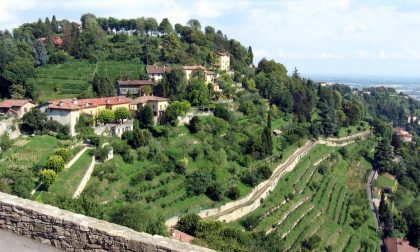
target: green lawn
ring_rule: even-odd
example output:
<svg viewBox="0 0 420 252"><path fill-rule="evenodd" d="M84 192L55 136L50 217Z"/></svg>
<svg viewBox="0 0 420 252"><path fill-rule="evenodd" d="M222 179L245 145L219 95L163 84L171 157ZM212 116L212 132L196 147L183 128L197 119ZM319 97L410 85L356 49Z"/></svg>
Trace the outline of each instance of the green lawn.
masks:
<svg viewBox="0 0 420 252"><path fill-rule="evenodd" d="M91 163L92 159L92 151L86 150L80 157L72 166L58 174L58 180L54 183L48 188L48 192L41 191L37 193L35 193L33 197L41 201L46 198L50 194L57 194L66 195L70 197L73 195Z"/></svg>
<svg viewBox="0 0 420 252"><path fill-rule="evenodd" d="M392 188L396 185L396 181L388 177L383 175L379 175L377 179L374 181L374 185L379 187Z"/></svg>

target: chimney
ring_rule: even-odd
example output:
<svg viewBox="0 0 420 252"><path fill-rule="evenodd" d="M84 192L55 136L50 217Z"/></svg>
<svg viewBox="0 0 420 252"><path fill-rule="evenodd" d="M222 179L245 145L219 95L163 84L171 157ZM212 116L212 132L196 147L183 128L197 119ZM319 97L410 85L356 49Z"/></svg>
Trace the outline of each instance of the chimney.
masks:
<svg viewBox="0 0 420 252"><path fill-rule="evenodd" d="M64 106L64 102L63 101L59 101L59 105L60 107Z"/></svg>
<svg viewBox="0 0 420 252"><path fill-rule="evenodd" d="M73 104L78 104L78 102L76 98L73 99Z"/></svg>

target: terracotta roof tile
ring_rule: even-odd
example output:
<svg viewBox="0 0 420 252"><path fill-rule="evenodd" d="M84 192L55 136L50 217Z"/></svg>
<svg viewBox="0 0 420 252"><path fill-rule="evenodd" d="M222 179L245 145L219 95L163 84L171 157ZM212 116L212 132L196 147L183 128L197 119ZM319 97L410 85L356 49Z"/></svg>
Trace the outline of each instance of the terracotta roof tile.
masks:
<svg viewBox="0 0 420 252"><path fill-rule="evenodd" d="M155 96L140 96L132 101L131 104L135 105L139 104L143 104L149 101L168 101L169 99L163 97Z"/></svg>
<svg viewBox="0 0 420 252"><path fill-rule="evenodd" d="M169 66L162 66L152 65L148 65L146 68L147 75L148 74L163 74L163 73L171 71L171 67Z"/></svg>
<svg viewBox="0 0 420 252"><path fill-rule="evenodd" d="M91 99L79 99L81 100L73 99L69 99L55 100L49 101L49 108L52 109L73 110L77 110L87 108L93 108L98 106L109 105L127 104L131 103L131 99L128 98L124 96L118 96L114 97L97 98Z"/></svg>
<svg viewBox="0 0 420 252"><path fill-rule="evenodd" d="M385 239L385 244L387 252L418 252L419 250L414 247L410 246L408 241L398 238L393 238L389 237Z"/></svg>
<svg viewBox="0 0 420 252"><path fill-rule="evenodd" d="M28 103L29 102L31 102L32 101L28 99L16 100L11 99L9 100L5 100L2 102L0 102L0 108L6 108L17 107L21 107Z"/></svg>

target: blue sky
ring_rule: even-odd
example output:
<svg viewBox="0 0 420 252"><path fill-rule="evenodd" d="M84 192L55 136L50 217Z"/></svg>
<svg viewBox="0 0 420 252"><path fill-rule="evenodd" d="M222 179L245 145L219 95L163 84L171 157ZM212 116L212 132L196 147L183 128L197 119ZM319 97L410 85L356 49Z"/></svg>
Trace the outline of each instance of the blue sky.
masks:
<svg viewBox="0 0 420 252"><path fill-rule="evenodd" d="M89 12L99 16L111 16L119 18L134 18L142 16L152 16L160 20L167 16L172 23L185 23L191 18L198 18L204 26L209 25L221 30L231 38L235 38L246 46L251 45L257 60L264 57L284 63L290 72L296 66L303 75L318 74L334 75L347 74L412 76L420 76L420 0L293 0L241 1L199 0L195 1L157 0L76 0L66 1L44 0L10 0L0 2L0 29L10 29L24 22L36 21L40 17L56 15L58 19L79 20L82 14Z"/></svg>

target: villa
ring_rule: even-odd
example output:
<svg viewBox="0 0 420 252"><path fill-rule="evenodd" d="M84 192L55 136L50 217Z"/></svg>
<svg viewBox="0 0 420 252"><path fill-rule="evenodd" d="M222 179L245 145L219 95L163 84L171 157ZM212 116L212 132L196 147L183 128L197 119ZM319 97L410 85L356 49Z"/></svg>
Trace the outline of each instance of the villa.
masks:
<svg viewBox="0 0 420 252"><path fill-rule="evenodd" d="M171 71L171 67L167 66L148 65L146 68L146 71L149 79L155 81L153 82L157 82L163 79L163 75L165 72L169 72Z"/></svg>
<svg viewBox="0 0 420 252"><path fill-rule="evenodd" d="M29 99L15 100L11 99L13 100L5 100L1 102L0 103L0 113L4 115L12 115L16 116L20 118L36 106L37 105L30 100Z"/></svg>
<svg viewBox="0 0 420 252"><path fill-rule="evenodd" d="M400 139L404 142L411 142L412 140L412 135L408 132L404 130L403 129L398 127L394 129L394 133L396 134L399 139Z"/></svg>
<svg viewBox="0 0 420 252"><path fill-rule="evenodd" d="M203 66L199 65L196 65L192 66L183 66L184 72L185 70L185 75L187 80L190 80L194 72L203 71L205 75L205 78L206 84L213 83L215 79L216 75L215 73L209 70Z"/></svg>
<svg viewBox="0 0 420 252"><path fill-rule="evenodd" d="M130 109L130 105L131 101L129 98L122 96L115 97L111 97L90 99L71 99L53 100L48 102L48 104L42 105L40 106L40 110L46 114L48 120L54 120L59 122L63 125L68 125L70 129L70 136L76 136L75 126L76 126L78 120L81 115L87 115L91 116L95 118L98 114L100 110L107 109L114 110L121 107L125 108Z"/></svg>
<svg viewBox="0 0 420 252"><path fill-rule="evenodd" d="M155 123L157 123L161 122L162 118L163 115L169 105L169 99L163 97L153 96L140 96L132 101L130 105L130 110L135 112L139 111L139 108L143 106L148 106L152 109Z"/></svg>
<svg viewBox="0 0 420 252"><path fill-rule="evenodd" d="M218 62L217 64L220 70L228 72L230 69L230 57L229 53L225 52L218 52L217 54L218 58Z"/></svg>

